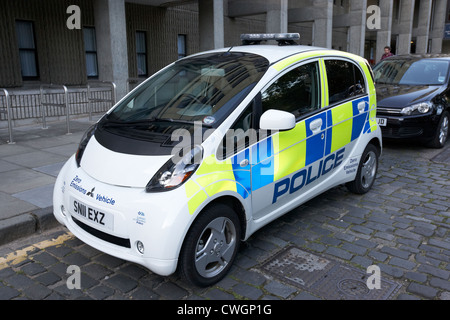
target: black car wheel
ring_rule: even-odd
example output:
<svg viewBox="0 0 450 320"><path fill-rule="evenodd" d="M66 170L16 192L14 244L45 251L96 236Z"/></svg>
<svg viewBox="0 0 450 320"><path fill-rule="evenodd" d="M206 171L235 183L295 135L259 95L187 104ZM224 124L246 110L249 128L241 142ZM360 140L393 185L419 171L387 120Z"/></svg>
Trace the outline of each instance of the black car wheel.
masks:
<svg viewBox="0 0 450 320"><path fill-rule="evenodd" d="M241 231L239 219L234 210L223 204L218 203L204 210L193 224L186 237L184 243L180 256L180 273L183 279L195 285L203 287L212 285L224 277L229 270L234 260L239 247L240 241Z"/></svg>
<svg viewBox="0 0 450 320"><path fill-rule="evenodd" d="M355 180L350 182L346 184L347 188L352 192L358 194L364 194L368 192L372 187L376 177L378 166L379 150L373 144L369 144L364 151L361 158L358 168L357 174Z"/></svg>
<svg viewBox="0 0 450 320"><path fill-rule="evenodd" d="M436 148L442 148L445 144L448 138L449 132L449 113L445 111L442 115L437 128L434 138L430 141L430 146Z"/></svg>

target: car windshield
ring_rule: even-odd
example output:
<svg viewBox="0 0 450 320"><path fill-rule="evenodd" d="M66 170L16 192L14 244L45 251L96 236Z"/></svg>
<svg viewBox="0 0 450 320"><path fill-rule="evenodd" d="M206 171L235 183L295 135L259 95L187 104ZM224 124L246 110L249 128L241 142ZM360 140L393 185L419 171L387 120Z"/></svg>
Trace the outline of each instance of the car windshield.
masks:
<svg viewBox="0 0 450 320"><path fill-rule="evenodd" d="M406 85L443 85L447 80L449 65L448 61L433 59L412 60L410 59L387 59L376 65L373 70L376 84L383 84Z"/></svg>
<svg viewBox="0 0 450 320"><path fill-rule="evenodd" d="M106 118L110 125L122 126L152 123L152 127L160 123L170 122L172 126L185 126L201 120L203 124L212 127L217 127L244 98L261 78L268 68L269 64L267 59L258 55L246 53L237 53L226 52L222 53L210 53L184 59L176 62L144 83L132 94L111 111Z"/></svg>

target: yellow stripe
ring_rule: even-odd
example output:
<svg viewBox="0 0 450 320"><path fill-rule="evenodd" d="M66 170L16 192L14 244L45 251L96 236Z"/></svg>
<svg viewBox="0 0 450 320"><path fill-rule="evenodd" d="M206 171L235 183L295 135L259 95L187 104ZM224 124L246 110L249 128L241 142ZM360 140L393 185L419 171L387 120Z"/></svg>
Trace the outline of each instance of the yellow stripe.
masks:
<svg viewBox="0 0 450 320"><path fill-rule="evenodd" d="M224 191L228 191L237 192L236 182L231 180L223 180L218 182L217 182L210 185L205 188L206 193L207 192L210 197L216 194Z"/></svg>
<svg viewBox="0 0 450 320"><path fill-rule="evenodd" d="M41 249L41 250L49 247L54 246L60 245L66 241L75 237L70 233L66 233L54 239L49 240L45 240L41 242L32 245L16 251L9 254L4 257L0 257L0 270L4 269L10 265L15 265L29 258L28 254L31 252L36 250L36 248Z"/></svg>
<svg viewBox="0 0 450 320"><path fill-rule="evenodd" d="M185 185L185 189L187 198L190 198L200 190L200 188L197 183L195 183L191 178Z"/></svg>
<svg viewBox="0 0 450 320"><path fill-rule="evenodd" d="M204 175L200 177L196 177L195 181L201 186L204 187L221 180L230 180L235 181L235 179L234 174L232 170L228 171L214 172L213 173Z"/></svg>
<svg viewBox="0 0 450 320"><path fill-rule="evenodd" d="M207 194L205 193L206 192L202 190L199 192L188 201L188 209L190 214L192 215L201 204L207 199Z"/></svg>
<svg viewBox="0 0 450 320"><path fill-rule="evenodd" d="M344 57L349 58L358 62L364 62L364 59L359 56L347 52L332 50L320 50L311 52L310 51L297 54L287 58L277 63L273 66L278 72L289 66L301 60L309 58L325 56Z"/></svg>
<svg viewBox="0 0 450 320"><path fill-rule="evenodd" d="M328 81L327 76L325 64L323 59L320 59L320 62L321 78L322 102L321 100L322 106L322 108L324 108L328 107L329 103L328 85Z"/></svg>
<svg viewBox="0 0 450 320"><path fill-rule="evenodd" d="M204 159L203 159L202 163L196 172L196 175L201 175L216 172L227 171L232 170L231 158L228 159L223 161L218 161L215 156L214 154Z"/></svg>
<svg viewBox="0 0 450 320"><path fill-rule="evenodd" d="M376 107L375 109L371 109L369 113L369 120L371 131L372 132L376 130L378 128L376 118Z"/></svg>
<svg viewBox="0 0 450 320"><path fill-rule="evenodd" d="M335 107L331 110L333 122L334 125L332 129L332 135L331 154L351 142L352 129L353 121L353 115L352 102L349 102L342 105Z"/></svg>
<svg viewBox="0 0 450 320"><path fill-rule="evenodd" d="M304 167L305 166L306 152L306 129L305 122L303 121L297 124L295 128L291 130L278 133L277 139L273 139L274 143L274 157L275 161L274 166L274 182Z"/></svg>

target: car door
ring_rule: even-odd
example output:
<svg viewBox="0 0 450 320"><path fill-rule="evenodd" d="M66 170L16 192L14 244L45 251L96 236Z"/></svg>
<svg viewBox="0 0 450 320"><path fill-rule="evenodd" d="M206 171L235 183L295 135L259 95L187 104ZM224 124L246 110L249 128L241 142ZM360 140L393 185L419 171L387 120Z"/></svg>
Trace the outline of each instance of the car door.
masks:
<svg viewBox="0 0 450 320"><path fill-rule="evenodd" d="M285 111L293 113L297 120L296 126L291 130L269 134L265 137L260 133L259 142L251 147L251 178L253 218L258 219L263 217L272 212L276 207L280 207L297 196L299 191L308 184L317 184L320 180L313 167L307 168L323 157L326 139L327 114L323 104L320 67L319 58L291 68L272 81L261 93L261 100L262 112L272 109Z"/></svg>
<svg viewBox="0 0 450 320"><path fill-rule="evenodd" d="M361 134L369 116L369 98L367 93L366 82L360 67L351 61L343 58L328 58L324 59L328 90L327 125L327 130L324 156L332 154L337 154L341 159L340 164L346 159L351 152L352 148ZM349 170L356 172L357 166ZM333 170L336 170L340 166L334 165Z"/></svg>

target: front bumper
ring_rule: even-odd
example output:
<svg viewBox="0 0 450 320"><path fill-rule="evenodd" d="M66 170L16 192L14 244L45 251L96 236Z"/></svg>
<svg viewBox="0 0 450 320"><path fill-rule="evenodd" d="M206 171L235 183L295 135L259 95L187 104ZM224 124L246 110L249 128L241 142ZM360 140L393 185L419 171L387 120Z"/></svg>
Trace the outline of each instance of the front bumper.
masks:
<svg viewBox="0 0 450 320"><path fill-rule="evenodd" d="M380 112L377 112L377 118L386 119L386 126L380 126L383 138L390 139L417 139L427 141L433 138L440 118L435 114L415 115L408 116L398 115L392 115Z"/></svg>
<svg viewBox="0 0 450 320"><path fill-rule="evenodd" d="M192 222L193 216L188 213L187 201L173 201L173 199L182 199L186 197L183 187L167 192L149 194L145 192L145 188L129 188L110 185L97 181L85 173L82 168L78 168L73 156L63 167L56 181L53 196L54 215L59 222L64 225L79 239L89 245L101 251L116 257L142 265L157 274L165 276L172 274L176 270L179 252L185 235ZM145 249L143 255L137 248L138 241L142 243Z"/></svg>

